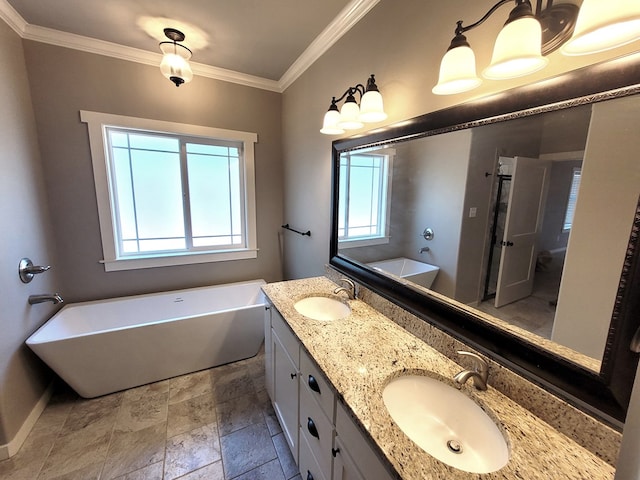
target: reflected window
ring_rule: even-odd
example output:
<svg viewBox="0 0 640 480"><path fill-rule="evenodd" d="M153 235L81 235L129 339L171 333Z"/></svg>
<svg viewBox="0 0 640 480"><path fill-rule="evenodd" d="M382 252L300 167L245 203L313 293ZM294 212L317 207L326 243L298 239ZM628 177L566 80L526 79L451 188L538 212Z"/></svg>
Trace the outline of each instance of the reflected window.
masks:
<svg viewBox="0 0 640 480"><path fill-rule="evenodd" d="M571 230L578 194L580 184L581 174L581 168L575 167L573 171L570 190L568 199L567 204L563 226L563 232L567 232Z"/></svg>
<svg viewBox="0 0 640 480"><path fill-rule="evenodd" d="M356 153L345 153L341 155L340 172L340 197L338 216L338 239L341 248L357 247L383 243L388 243L388 223L391 194L390 190L391 186L390 176L391 172L392 152L387 150L383 153L365 152L360 151Z"/></svg>

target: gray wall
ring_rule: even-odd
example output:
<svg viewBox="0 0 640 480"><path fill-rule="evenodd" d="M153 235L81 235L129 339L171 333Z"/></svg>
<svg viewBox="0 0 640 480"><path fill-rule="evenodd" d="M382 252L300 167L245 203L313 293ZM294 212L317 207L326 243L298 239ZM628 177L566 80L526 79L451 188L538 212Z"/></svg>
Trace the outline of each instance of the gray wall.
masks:
<svg viewBox="0 0 640 480"><path fill-rule="evenodd" d="M71 302L260 278L270 281L280 280L282 273L279 239L282 211L281 94L195 76L190 84L177 88L161 75L158 68L25 40L25 49L51 216L57 242L63 292ZM258 259L105 273L101 263L102 252L90 154L86 125L80 122L79 110L84 110L253 132L259 134L255 152L257 201Z"/></svg>
<svg viewBox="0 0 640 480"><path fill-rule="evenodd" d="M329 255L331 183L331 141L338 137L319 134L322 118L330 103L331 97L341 95L349 86L364 82L370 73L374 73L383 96L389 118L383 123L387 125L516 86L523 85L634 50L632 46L620 48L614 52L578 57L564 57L558 51L550 55L550 63L542 72L509 81L485 81L481 87L471 92L450 96L436 96L431 93L432 86L436 83L440 61L451 40L456 21L463 15L466 21L476 21L495 3L490 0L471 2L463 0L405 0L401 1L383 0L286 90L283 97L283 150L285 166L285 221L300 229L312 231L312 238L289 234L285 239L285 278L299 278L323 274ZM479 71L489 63L496 34L504 22L508 9L503 6L504 15L495 14L481 26L469 33L468 38L475 52ZM367 130L381 126L373 123Z"/></svg>
<svg viewBox="0 0 640 480"><path fill-rule="evenodd" d="M51 374L22 342L56 310L51 303L28 306L27 299L30 294L49 293L60 289L61 285L57 278L60 268L54 256L54 243L47 206L36 135L36 128L21 40L5 23L0 21L0 103L2 110L0 117L0 143L2 150L0 157L0 215L2 219L2 232L0 236L0 291L2 295L2 306L0 310L0 415L0 459L7 451L6 445L13 440L50 380ZM22 284L18 276L18 263L23 256L28 256L36 263L53 265L53 269L37 277L29 284Z"/></svg>

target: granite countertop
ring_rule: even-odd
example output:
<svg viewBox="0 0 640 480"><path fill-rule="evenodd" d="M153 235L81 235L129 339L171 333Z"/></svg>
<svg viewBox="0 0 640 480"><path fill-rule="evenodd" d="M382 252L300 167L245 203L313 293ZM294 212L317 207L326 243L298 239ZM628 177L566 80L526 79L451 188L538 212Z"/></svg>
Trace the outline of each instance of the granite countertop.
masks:
<svg viewBox="0 0 640 480"><path fill-rule="evenodd" d="M316 321L303 316L294 309L295 302L310 295L331 295L336 285L324 276L307 279L268 284L262 287L265 293L336 390L340 401L345 404L363 431L367 432L379 451L403 480L445 479L542 479L583 480L588 478L613 479L615 472L614 468L544 422L492 387L485 391L476 391L470 381L461 388L494 419L509 444L510 458L508 464L497 472L486 474L468 473L446 465L428 454L409 439L392 420L383 402L382 391L389 380L398 375L416 373L438 378L453 385L453 377L462 367L435 350L360 300L348 300L352 313L346 318L329 322Z"/></svg>

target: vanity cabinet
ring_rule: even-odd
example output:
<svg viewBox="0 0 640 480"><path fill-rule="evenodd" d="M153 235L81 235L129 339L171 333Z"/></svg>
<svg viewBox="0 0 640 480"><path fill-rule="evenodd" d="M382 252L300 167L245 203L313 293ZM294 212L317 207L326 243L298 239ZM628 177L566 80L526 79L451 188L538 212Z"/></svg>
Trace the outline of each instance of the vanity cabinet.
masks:
<svg viewBox="0 0 640 480"><path fill-rule="evenodd" d="M266 387L278 418L303 480L388 480L392 478L369 445L365 437L350 418L344 406L337 402L335 391L303 348L278 311L272 306L268 306L265 315L265 377Z"/></svg>
<svg viewBox="0 0 640 480"><path fill-rule="evenodd" d="M290 448L296 463L298 463L298 446L299 434L298 423L299 401L298 387L299 365L299 343L275 308L271 308L271 324L270 339L273 376L271 398L276 415L280 423L286 440Z"/></svg>

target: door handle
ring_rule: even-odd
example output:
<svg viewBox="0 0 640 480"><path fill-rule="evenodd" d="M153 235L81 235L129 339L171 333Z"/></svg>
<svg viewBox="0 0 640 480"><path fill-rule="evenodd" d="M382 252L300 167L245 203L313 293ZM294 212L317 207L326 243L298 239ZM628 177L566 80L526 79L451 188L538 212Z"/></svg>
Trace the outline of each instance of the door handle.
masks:
<svg viewBox="0 0 640 480"><path fill-rule="evenodd" d="M501 244L501 246L504 246L509 247L514 245L514 243L510 241L502 241Z"/></svg>

